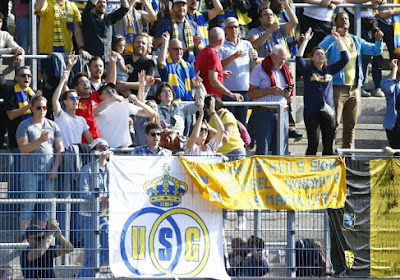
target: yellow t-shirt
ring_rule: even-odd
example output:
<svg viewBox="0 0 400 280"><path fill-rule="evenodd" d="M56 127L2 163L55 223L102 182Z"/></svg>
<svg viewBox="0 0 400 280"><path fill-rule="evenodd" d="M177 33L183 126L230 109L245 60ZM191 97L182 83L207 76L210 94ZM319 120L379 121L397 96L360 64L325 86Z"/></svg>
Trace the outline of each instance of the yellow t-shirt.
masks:
<svg viewBox="0 0 400 280"><path fill-rule="evenodd" d="M40 16L39 41L39 52L42 54L49 54L53 52L54 23L54 9L52 0L46 0L41 11L35 14ZM66 54L71 54L73 49L72 35L73 30L69 30L67 27L67 6L65 2L64 8L65 14L60 13L60 18L61 28L63 40L64 49ZM74 3L70 2L74 13L73 24L80 23L81 21L81 16L78 9Z"/></svg>
<svg viewBox="0 0 400 280"><path fill-rule="evenodd" d="M354 41L353 40L351 36L346 36L348 37L340 37L341 41L345 48L349 57L349 61L346 65L344 69L345 77L345 81L344 85L352 86L357 84L355 80L356 76L357 58L357 52Z"/></svg>
<svg viewBox="0 0 400 280"><path fill-rule="evenodd" d="M237 122L234 116L231 112L226 109L222 109L220 114L218 114L221 119L221 120L224 125L229 123L233 125L233 129L230 138L228 142L222 144L222 145L217 151L218 153L225 154L229 153L244 146L244 144L237 126ZM212 128L217 129L217 126L213 117L209 120L209 124Z"/></svg>

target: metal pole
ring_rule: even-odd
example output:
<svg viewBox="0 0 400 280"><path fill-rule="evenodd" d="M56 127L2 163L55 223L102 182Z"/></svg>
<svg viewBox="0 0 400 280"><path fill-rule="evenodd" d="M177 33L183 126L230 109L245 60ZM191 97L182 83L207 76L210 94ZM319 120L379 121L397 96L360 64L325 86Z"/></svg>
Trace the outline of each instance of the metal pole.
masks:
<svg viewBox="0 0 400 280"><path fill-rule="evenodd" d="M30 14L31 32L32 30L31 37L31 44L30 46L32 55L37 55L37 23L36 25L37 20L36 16L34 12L34 1L30 1ZM30 63L31 67L32 78L31 85L32 89L37 90L37 69L38 69L37 65L37 61L36 59L32 59Z"/></svg>
<svg viewBox="0 0 400 280"><path fill-rule="evenodd" d="M92 223L95 235L94 238L95 243L94 241L95 248L93 248L95 251L95 255L94 253L95 258L94 262L95 266L95 270L98 272L100 269L100 211L101 213L100 206L100 197L99 176L98 176L100 171L99 167L99 163L98 161L95 165L95 169L93 174L92 175L94 185L95 193L95 197L94 210L92 213ZM92 157L96 157L98 156L94 156Z"/></svg>

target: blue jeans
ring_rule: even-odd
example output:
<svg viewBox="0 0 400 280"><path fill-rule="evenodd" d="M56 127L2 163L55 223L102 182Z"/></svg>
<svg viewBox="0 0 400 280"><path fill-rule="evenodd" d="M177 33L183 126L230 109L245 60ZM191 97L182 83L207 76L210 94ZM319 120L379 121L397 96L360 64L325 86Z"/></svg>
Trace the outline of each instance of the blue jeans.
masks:
<svg viewBox="0 0 400 280"><path fill-rule="evenodd" d="M85 251L84 256L84 265L82 269L78 275L78 277L95 277L96 269L95 258L95 254L97 249L95 242L95 232L93 226L92 216L87 216L79 215L83 238ZM100 266L107 264L109 264L109 256L108 233L108 224L109 216L103 216L99 217L100 221Z"/></svg>
<svg viewBox="0 0 400 280"><path fill-rule="evenodd" d="M30 32L26 32L29 30L30 26L29 16L26 16L22 17L16 17L15 20L16 25L15 36L15 40L18 44L20 46L24 49L26 53L30 53L29 52Z"/></svg>
<svg viewBox="0 0 400 280"><path fill-rule="evenodd" d="M270 112L254 109L252 113L254 115L256 131L256 142L257 146L256 151L256 155L268 155L269 150L271 149L273 155L278 155L277 143L277 122L279 121L277 113ZM288 146L288 131L289 129L288 114L287 110L284 114L284 150L286 153Z"/></svg>
<svg viewBox="0 0 400 280"><path fill-rule="evenodd" d="M21 198L26 199L49 198L53 198L54 194L55 180L49 179L47 174L37 174L32 173L21 175ZM37 216L38 221L46 221L48 220L51 208L51 203L37 203L34 202L30 203L25 203L21 204L20 220L32 220L35 208L36 204Z"/></svg>
<svg viewBox="0 0 400 280"><path fill-rule="evenodd" d="M227 109L234 114L235 118L240 121L240 122L246 126L247 120L247 116L248 106L225 106L226 110ZM245 101L249 101L248 94L247 96L247 91L234 91L235 93L239 93L243 96L244 100ZM235 101L235 100L225 95L222 96L222 101Z"/></svg>
<svg viewBox="0 0 400 280"><path fill-rule="evenodd" d="M335 125L334 121L326 119L320 112L313 114L304 114L304 121L306 128L308 141L308 145L306 155L316 155L318 147L319 141L319 130L321 130L322 135L323 151L322 155L333 155L333 142L335 134Z"/></svg>

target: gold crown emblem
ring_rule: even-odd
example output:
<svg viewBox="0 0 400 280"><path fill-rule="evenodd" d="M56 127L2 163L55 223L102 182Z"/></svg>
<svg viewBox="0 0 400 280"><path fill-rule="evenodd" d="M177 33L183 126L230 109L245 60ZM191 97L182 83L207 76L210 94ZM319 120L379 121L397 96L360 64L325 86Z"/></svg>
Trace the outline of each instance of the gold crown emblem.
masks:
<svg viewBox="0 0 400 280"><path fill-rule="evenodd" d="M169 175L169 166L166 164L164 164L163 169L164 170L163 175L145 183L143 188L150 197L150 203L158 207L173 207L179 205L181 202L181 197L186 193L188 188L186 183L175 178Z"/></svg>

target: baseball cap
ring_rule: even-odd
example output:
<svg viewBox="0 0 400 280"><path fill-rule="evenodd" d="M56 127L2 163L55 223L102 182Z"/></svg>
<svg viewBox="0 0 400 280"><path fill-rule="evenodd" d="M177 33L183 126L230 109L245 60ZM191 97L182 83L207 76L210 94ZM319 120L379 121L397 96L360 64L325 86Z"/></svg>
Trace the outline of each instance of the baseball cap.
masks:
<svg viewBox="0 0 400 280"><path fill-rule="evenodd" d="M92 150L104 139L100 138L97 138L93 140L90 145L91 150Z"/></svg>
<svg viewBox="0 0 400 280"><path fill-rule="evenodd" d="M173 5L174 4L181 3L187 3L187 1L185 0L172 0Z"/></svg>
<svg viewBox="0 0 400 280"><path fill-rule="evenodd" d="M27 238L32 235L36 234L43 231L43 229L41 229L38 225L32 224L26 229L25 234L26 238Z"/></svg>

